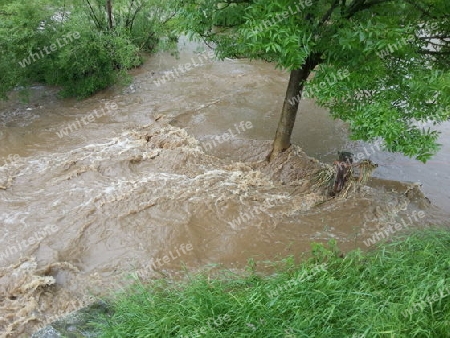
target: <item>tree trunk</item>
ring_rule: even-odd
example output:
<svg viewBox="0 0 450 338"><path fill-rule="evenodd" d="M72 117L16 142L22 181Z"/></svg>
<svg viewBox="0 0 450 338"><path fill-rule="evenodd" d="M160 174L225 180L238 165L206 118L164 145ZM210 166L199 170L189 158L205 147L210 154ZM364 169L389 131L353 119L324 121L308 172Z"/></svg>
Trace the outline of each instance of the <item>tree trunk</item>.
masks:
<svg viewBox="0 0 450 338"><path fill-rule="evenodd" d="M112 30L113 28L112 11L112 0L107 0L106 5L107 12L108 16L109 29Z"/></svg>
<svg viewBox="0 0 450 338"><path fill-rule="evenodd" d="M291 144L290 141L298 109L299 102L302 96L302 92L304 84L311 72L319 62L320 56L316 55L310 55L306 60L302 67L291 71L281 115L278 125L274 141L272 150L267 158L270 161L274 159L280 152L283 152L289 148Z"/></svg>

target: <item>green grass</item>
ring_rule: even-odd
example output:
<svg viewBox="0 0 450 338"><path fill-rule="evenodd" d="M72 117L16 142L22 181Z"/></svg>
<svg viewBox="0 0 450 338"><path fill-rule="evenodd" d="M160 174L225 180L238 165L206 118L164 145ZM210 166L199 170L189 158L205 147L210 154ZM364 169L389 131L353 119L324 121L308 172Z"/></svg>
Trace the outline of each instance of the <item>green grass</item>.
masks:
<svg viewBox="0 0 450 338"><path fill-rule="evenodd" d="M450 232L443 230L427 230L414 233L390 243L385 243L368 253L356 250L342 257L333 242L326 247L314 244L311 258L297 265L291 257L279 263L275 275L262 276L251 268L239 275L226 271L209 278L206 274L190 275L182 282L163 280L154 281L147 285L136 284L125 293L119 294L111 300L112 314L95 323L101 330L103 337L333 337L450 337Z"/></svg>

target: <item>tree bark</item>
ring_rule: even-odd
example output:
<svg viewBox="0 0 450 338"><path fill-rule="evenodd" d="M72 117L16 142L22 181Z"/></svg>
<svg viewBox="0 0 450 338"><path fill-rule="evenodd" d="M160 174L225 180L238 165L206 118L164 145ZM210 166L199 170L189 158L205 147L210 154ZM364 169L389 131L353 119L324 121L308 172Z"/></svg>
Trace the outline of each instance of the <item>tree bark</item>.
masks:
<svg viewBox="0 0 450 338"><path fill-rule="evenodd" d="M108 16L109 29L112 30L113 28L112 11L112 0L107 0L106 5L107 12Z"/></svg>
<svg viewBox="0 0 450 338"><path fill-rule="evenodd" d="M308 57L302 67L291 71L282 110L275 137L272 150L267 157L269 161L273 160L280 152L283 152L289 148L291 144L290 141L298 109L299 102L302 96L302 90L307 79L311 72L319 62L321 56L314 54Z"/></svg>

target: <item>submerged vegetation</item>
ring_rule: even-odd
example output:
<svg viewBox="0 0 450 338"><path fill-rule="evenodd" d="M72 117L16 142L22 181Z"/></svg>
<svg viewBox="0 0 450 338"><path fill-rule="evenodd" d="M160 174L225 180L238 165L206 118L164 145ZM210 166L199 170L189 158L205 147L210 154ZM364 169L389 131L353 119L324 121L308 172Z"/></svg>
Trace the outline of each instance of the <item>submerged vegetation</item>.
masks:
<svg viewBox="0 0 450 338"><path fill-rule="evenodd" d="M145 284L140 282L110 300L112 314L96 320L91 324L101 331L101 337L316 337L447 337L450 329L450 231L434 229L414 233L390 243L384 243L375 250L365 253L358 250L342 255L333 242L326 246L314 244L311 257L297 265L291 257L276 264L277 273L269 276L263 276L256 272L254 263L243 276L227 271L211 277L206 274L190 275L182 282L175 282L164 279Z"/></svg>

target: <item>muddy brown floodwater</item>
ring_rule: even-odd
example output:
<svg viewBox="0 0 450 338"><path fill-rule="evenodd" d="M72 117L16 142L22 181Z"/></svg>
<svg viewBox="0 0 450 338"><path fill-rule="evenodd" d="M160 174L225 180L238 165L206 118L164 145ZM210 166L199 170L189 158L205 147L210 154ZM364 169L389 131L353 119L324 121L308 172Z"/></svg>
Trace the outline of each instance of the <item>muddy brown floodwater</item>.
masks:
<svg viewBox="0 0 450 338"><path fill-rule="evenodd" d="M311 242L325 242L336 238L344 251L356 248L366 249L379 239L371 237L383 230L390 236L404 228L447 223L445 213L437 207L449 208L449 125L442 126L444 148L430 164L423 165L394 154L386 154L368 145L348 142L345 123L330 120L325 111L309 100L302 102L293 140L296 145L270 165L264 161L274 134L288 76L267 63L242 60L214 61L191 43L181 52L179 60L163 53L152 57L140 68L133 71L134 81L128 88L112 88L83 101L58 99L55 88L33 87L28 104L20 103L17 93L12 93L10 101L0 104L0 290L0 335L7 337L26 337L56 317L75 310L88 302L91 296L97 296L126 284L130 274L143 279L176 274L183 262L191 270L210 264L221 264L234 269L242 268L249 258L264 260L300 254L309 250ZM375 174L382 178L372 180L369 185L351 188L344 196L329 200L320 188L310 181L318 171L328 167L312 157L328 163L335 159L337 150L348 149L357 152L364 149L380 165ZM168 71L188 62L196 65L168 80ZM431 205L415 184L395 181L420 181ZM388 224L398 223L399 228L389 230Z"/></svg>

